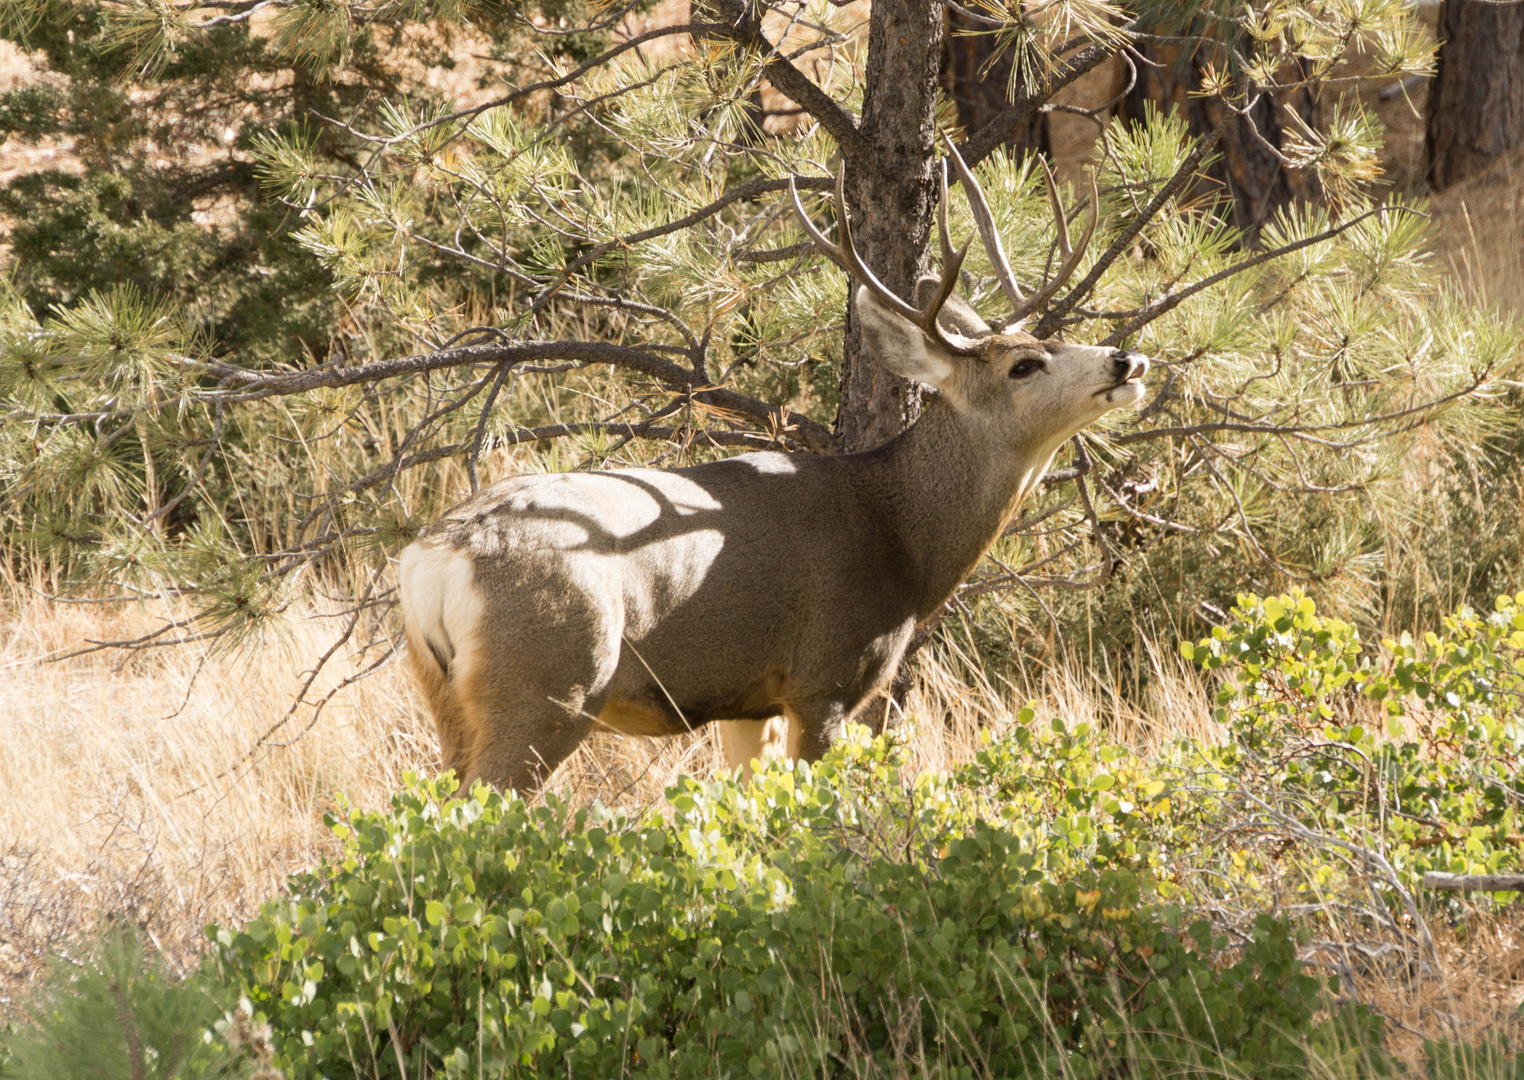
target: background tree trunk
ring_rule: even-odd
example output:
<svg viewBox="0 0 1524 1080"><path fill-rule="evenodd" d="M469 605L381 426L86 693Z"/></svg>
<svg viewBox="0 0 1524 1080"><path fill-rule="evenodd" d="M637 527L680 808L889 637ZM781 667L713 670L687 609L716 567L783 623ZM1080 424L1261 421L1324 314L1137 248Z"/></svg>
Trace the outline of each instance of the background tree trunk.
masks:
<svg viewBox="0 0 1524 1080"><path fill-rule="evenodd" d="M1428 173L1432 189L1441 190L1478 173L1507 152L1524 144L1524 2L1499 3L1482 0L1447 0L1440 19L1441 42L1436 75L1431 91L1427 135Z"/></svg>
<svg viewBox="0 0 1524 1080"><path fill-rule="evenodd" d="M958 124L966 132L977 131L996 118L1010 103L1008 89L1011 85L1013 62L1008 49L997 54L995 35L967 33L980 28L973 20L955 11L948 11L940 69L940 85L956 107ZM1004 145L1017 152L1049 151L1045 113L1037 113L1013 134Z"/></svg>
<svg viewBox="0 0 1524 1080"><path fill-rule="evenodd" d="M1048 159L1060 184L1081 185L1086 171L1097 159L1096 145L1101 125L1110 121L1116 100L1125 86L1126 68L1115 54L1053 93L1052 103L1097 111L1096 120L1062 111L1035 112L1000 144L1008 151L1022 155L1041 153ZM1010 50L995 50L996 36L986 33L969 34L980 26L966 16L949 9L942 61L941 86L956 107L958 124L967 135L982 130L1012 105L1013 58Z"/></svg>
<svg viewBox="0 0 1524 1080"><path fill-rule="evenodd" d="M915 280L928 270L927 246L935 209L935 112L944 28L944 7L940 0L876 0L871 8L865 88L860 131L868 147L867 161L849 163L847 174L848 200L854 214L854 239L867 264L892 291L903 297L913 297ZM920 415L920 387L889 373L864 351L854 298L848 305L840 399L836 427L843 449L849 452L872 448L895 436Z"/></svg>
<svg viewBox="0 0 1524 1080"><path fill-rule="evenodd" d="M1283 146L1283 110L1294 110L1305 123L1314 123L1314 103L1306 89L1281 102L1266 94L1246 119L1242 117L1229 126L1217 149L1217 156L1207 174L1222 186L1231 201L1230 221L1246 233L1249 246L1256 246L1259 229L1280 209L1294 201L1321 199L1320 187L1312 173L1286 169L1276 155L1255 136L1255 131L1278 150ZM1175 110L1188 118L1191 137L1200 137L1215 129L1224 107L1217 99L1195 96L1212 52L1185 49L1172 45L1139 44L1138 51L1146 62L1139 65L1137 83L1124 101L1124 113L1131 122L1140 123L1149 104L1164 114Z"/></svg>

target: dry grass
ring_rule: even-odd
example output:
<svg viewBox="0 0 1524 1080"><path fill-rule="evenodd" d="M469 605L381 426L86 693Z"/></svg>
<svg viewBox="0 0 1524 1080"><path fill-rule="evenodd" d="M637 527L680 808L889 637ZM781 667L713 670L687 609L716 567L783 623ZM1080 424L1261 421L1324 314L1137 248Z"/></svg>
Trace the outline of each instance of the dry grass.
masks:
<svg viewBox="0 0 1524 1080"><path fill-rule="evenodd" d="M404 769L426 767L435 753L431 732L405 681L390 673L357 685L302 740L249 757L261 734L286 712L298 673L317 655L332 625L292 616L284 639L256 652L209 658L179 648L133 653L100 652L57 664L48 661L93 638L134 636L157 624L153 610L50 604L36 595L11 600L0 623L0 857L0 1008L45 956L106 914L133 919L176 962L198 953L200 928L207 920L236 921L276 891L285 874L313 862L327 844L321 817L341 789L365 805L382 801L400 784Z"/></svg>
<svg viewBox="0 0 1524 1080"><path fill-rule="evenodd" d="M1447 1036L1474 1043L1490 1032L1504 1032L1516 1049L1524 1045L1524 1020L1517 1011L1524 1000L1524 906L1516 905L1492 915L1473 914L1461 927L1431 927L1443 969L1436 975L1414 977L1405 964L1398 961L1372 962L1354 972L1353 994L1388 1017L1389 1049L1418 1073L1421 1067L1424 1039Z"/></svg>
<svg viewBox="0 0 1524 1080"><path fill-rule="evenodd" d="M1478 298L1517 315L1524 315L1524 153L1516 152L1500 159L1484 172L1431 197L1431 204L1439 238L1437 248L1457 280Z"/></svg>

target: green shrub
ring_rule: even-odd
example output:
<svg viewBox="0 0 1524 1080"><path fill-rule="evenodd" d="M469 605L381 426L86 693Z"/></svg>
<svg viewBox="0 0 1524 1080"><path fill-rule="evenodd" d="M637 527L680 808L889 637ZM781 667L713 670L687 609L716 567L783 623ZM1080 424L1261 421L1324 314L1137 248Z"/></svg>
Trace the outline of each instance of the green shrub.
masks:
<svg viewBox="0 0 1524 1080"><path fill-rule="evenodd" d="M984 822L962 827L948 778L904 780L893 745L851 742L815 768L771 766L746 789L732 782L686 782L670 790L671 817L576 810L551 797L537 809L480 788L466 801L448 801L449 781L412 780L387 812L351 812L333 823L345 855L293 880L292 897L271 904L242 932L212 928L218 949L209 976L273 1024L276 1062L292 1077L371 1075L742 1076L892 1072L912 1060L931 1075L1160 1075L1206 1061L1214 1074L1301 1075L1318 1044L1355 1047L1367 1072L1382 1070L1380 1019L1353 1009L1317 1024L1325 990L1302 970L1289 926L1265 915L1236 956L1208 925L1159 900L1146 871L1080 866L1065 880L1043 870L1030 839Z"/></svg>
<svg viewBox="0 0 1524 1080"><path fill-rule="evenodd" d="M1406 634L1369 649L1347 622L1318 616L1313 599L1295 592L1276 598L1241 597L1226 624L1196 645L1181 644L1184 655L1219 677L1217 718L1227 727L1232 741L1213 757L1221 769L1262 791L1279 793L1303 823L1331 836L1353 838L1382 849L1403 884L1414 889L1425 872L1498 873L1524 869L1524 780L1519 770L1524 734L1524 596L1501 596L1485 618L1467 607L1444 620L1444 636L1429 632L1419 643Z"/></svg>
<svg viewBox="0 0 1524 1080"><path fill-rule="evenodd" d="M175 1030L209 1032L203 1047L247 1044L236 1030L269 1026L269 1063L291 1077L894 1075L964 1076L1379 1075L1389 1072L1379 1016L1336 1004L1341 987L1307 972L1297 952L1334 919L1342 936L1416 932L1407 899L1424 869L1495 870L1518 866L1520 699L1524 677L1524 609L1506 596L1486 618L1462 610L1441 634L1365 647L1353 629L1298 595L1242 599L1223 626L1186 653L1213 676L1226 740L1206 746L1184 738L1142 754L1087 724L1039 723L1029 707L956 770L916 774L906 766L904 733L871 740L858 728L817 766L767 766L750 783L681 781L665 806L638 813L573 808L553 795L537 808L483 789L454 800L450 780L412 780L384 812L347 810L330 820L342 854L304 874L243 930L210 928L215 947L196 983L212 1001ZM1434 1075L1515 1076L1519 1059L1494 1041L1475 1048L1437 1042L1427 1049ZM71 1039L27 1043L0 1039L0 1075L84 1075L40 1054L75 1049ZM116 1046L122 1030L91 1019L110 995L36 1011ZM146 1017L181 991L152 974L133 983ZM1359 849L1384 853L1390 874L1351 857ZM1369 907L1371 892L1384 893L1390 915ZM1260 914L1284 902L1296 921Z"/></svg>

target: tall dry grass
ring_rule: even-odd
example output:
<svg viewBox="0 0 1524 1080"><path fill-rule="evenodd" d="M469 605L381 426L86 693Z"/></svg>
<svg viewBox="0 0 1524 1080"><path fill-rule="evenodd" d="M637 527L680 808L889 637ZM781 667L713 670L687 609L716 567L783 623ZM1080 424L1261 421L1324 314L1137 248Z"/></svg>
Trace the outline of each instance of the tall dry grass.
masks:
<svg viewBox="0 0 1524 1080"><path fill-rule="evenodd" d="M1499 159L1485 171L1430 197L1439 239L1437 247L1457 280L1479 299L1519 316L1524 316L1524 152L1517 151Z"/></svg>
<svg viewBox="0 0 1524 1080"><path fill-rule="evenodd" d="M132 638L158 625L162 610L51 603L34 593L8 597L0 625L0 1006L41 967L45 957L106 916L133 919L173 959L184 962L196 954L204 922L237 920L274 893L287 873L313 862L327 845L321 817L341 790L363 803L382 802L410 768L427 768L434 754L432 732L406 681L389 671L350 688L309 732L285 746L259 746L259 740L286 712L300 674L325 647L333 626L307 612L289 613L282 637L258 651L211 656L184 649L158 649L124 654L107 650L60 662L56 659L94 640ZM297 734L289 726L274 738Z"/></svg>

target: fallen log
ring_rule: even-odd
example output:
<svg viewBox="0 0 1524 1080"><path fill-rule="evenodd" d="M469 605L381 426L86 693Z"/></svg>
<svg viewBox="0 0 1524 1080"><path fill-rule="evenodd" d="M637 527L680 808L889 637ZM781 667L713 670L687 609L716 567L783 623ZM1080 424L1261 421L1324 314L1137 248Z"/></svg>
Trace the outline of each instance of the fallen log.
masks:
<svg viewBox="0 0 1524 1080"><path fill-rule="evenodd" d="M1441 872L1426 872L1422 882L1424 888L1453 891L1487 891L1491 892L1512 891L1524 892L1524 874L1456 874Z"/></svg>

